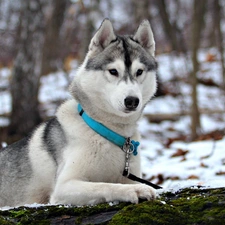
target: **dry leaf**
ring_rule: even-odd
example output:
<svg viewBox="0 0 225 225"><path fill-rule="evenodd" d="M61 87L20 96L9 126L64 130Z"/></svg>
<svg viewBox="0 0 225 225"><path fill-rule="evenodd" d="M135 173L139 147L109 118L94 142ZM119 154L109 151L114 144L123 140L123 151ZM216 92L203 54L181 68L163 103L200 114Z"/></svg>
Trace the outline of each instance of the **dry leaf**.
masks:
<svg viewBox="0 0 225 225"><path fill-rule="evenodd" d="M217 58L215 54L209 53L206 55L206 60L204 61L209 62L213 62L217 60Z"/></svg>
<svg viewBox="0 0 225 225"><path fill-rule="evenodd" d="M175 157L184 156L190 151L187 150L177 149L177 150L173 155L172 153L171 157Z"/></svg>
<svg viewBox="0 0 225 225"><path fill-rule="evenodd" d="M225 172L224 171L220 171L215 174L217 175L225 175Z"/></svg>
<svg viewBox="0 0 225 225"><path fill-rule="evenodd" d="M190 179L199 179L199 177L195 175L191 175L187 178Z"/></svg>
<svg viewBox="0 0 225 225"><path fill-rule="evenodd" d="M200 167L207 168L209 167L202 162L200 165Z"/></svg>

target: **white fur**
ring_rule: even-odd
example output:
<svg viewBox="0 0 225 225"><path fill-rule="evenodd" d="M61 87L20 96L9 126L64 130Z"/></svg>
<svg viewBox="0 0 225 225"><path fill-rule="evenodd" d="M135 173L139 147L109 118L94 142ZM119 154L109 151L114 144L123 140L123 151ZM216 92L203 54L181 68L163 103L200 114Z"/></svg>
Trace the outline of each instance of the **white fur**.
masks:
<svg viewBox="0 0 225 225"><path fill-rule="evenodd" d="M40 203L44 203L49 200L49 196L54 186L54 179L56 168L56 167L52 159L42 145L41 138L43 134L44 125L42 124L35 132L29 145L29 156L32 167L33 173L33 175L31 179L30 184L27 189L27 197L25 200L25 204L37 202Z"/></svg>

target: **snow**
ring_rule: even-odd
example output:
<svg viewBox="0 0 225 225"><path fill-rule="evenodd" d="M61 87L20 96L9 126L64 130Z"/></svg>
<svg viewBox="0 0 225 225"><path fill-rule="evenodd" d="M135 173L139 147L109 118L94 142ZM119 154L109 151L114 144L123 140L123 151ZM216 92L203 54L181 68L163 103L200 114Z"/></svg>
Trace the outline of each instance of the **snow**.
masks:
<svg viewBox="0 0 225 225"><path fill-rule="evenodd" d="M26 204L22 207L35 208L37 208L45 206L52 206L49 204L42 204L34 203L32 204ZM5 207L1 207L0 210L2 211L6 211L12 209L14 209L19 207L21 206L15 207L3 206Z"/></svg>
<svg viewBox="0 0 225 225"><path fill-rule="evenodd" d="M208 141L203 141L188 143L180 142L175 142L167 149L162 145L160 146L158 142L153 141L149 141L149 145L145 146L142 150L142 169L146 179L148 179L153 175L160 174L164 177L165 181L162 185L165 189L173 187L175 185L184 183L194 185L199 185L215 187L217 186L221 187L225 185L225 181L224 176L217 176L215 175L225 170L225 157L224 153L225 141L225 137L221 140L215 141L214 140ZM171 156L179 149L189 152L185 156L173 157ZM217 181L214 183L212 182L208 183L211 179L211 182L214 178ZM194 180L190 179L193 175L195 178ZM157 176L153 181L157 182ZM170 180L172 179L177 179L174 181Z"/></svg>
<svg viewBox="0 0 225 225"><path fill-rule="evenodd" d="M165 190L191 186L201 185L209 187L224 187L225 183L225 157L224 153L225 145L225 137L221 140L212 140L193 142L189 143L178 141L171 144L169 148L165 147L165 143L168 138L175 138L181 135L190 136L190 126L191 122L190 118L187 114L191 107L191 86L183 80L187 79L188 69L192 67L184 57L169 56L168 54L158 56L159 68L160 80L173 90L177 88L172 81L176 77L179 81L178 91L182 92L182 95L174 97L170 95L155 98L149 103L145 109L144 114L151 118L151 114L171 114L182 115L186 112L185 116L181 116L175 121L164 121L159 124L149 123L148 119L144 117L139 124L139 129L143 137L142 143L142 170L145 178L157 183L163 177L162 185ZM202 112L218 111L221 114L212 114L208 113L202 114L200 119L203 133L210 132L216 130L224 130L225 126L224 99L224 95L220 89L216 87L209 87L199 84L197 89L199 106ZM199 53L200 64L202 68L198 76L204 78L211 78L216 84L221 84L222 80L221 71L218 61L212 62L206 62L205 57L208 52L216 54L215 49L203 50ZM185 156L173 157L171 156L179 149L189 152Z"/></svg>
<svg viewBox="0 0 225 225"><path fill-rule="evenodd" d="M70 97L67 88L69 84L69 81L66 75L61 71L58 72L49 74L48 76L43 76L40 81L41 83L39 94L39 100L43 107L42 110L46 111L46 115L50 116L54 115L57 107L55 102L60 102Z"/></svg>
<svg viewBox="0 0 225 225"><path fill-rule="evenodd" d="M141 147L142 170L144 178L160 184L164 189L159 192L171 190L174 191L186 187L195 187L199 186L215 188L225 186L225 156L224 152L225 146L225 137L219 140L208 140L192 142L179 141L175 141L168 146L166 144L169 138L176 138L183 135L187 137L190 135L190 118L187 113L191 106L191 97L190 99L191 87L186 81L188 77L189 63L184 57L165 54L157 56L159 67L159 73L161 81L171 90L176 89L181 95L174 97L170 95L154 98L145 108L143 117L139 123L139 129L142 136ZM224 97L219 88L215 87L207 87L203 85L198 85L198 98L200 109L205 112L215 110L221 113L209 114L205 113L201 115L202 133L225 128ZM69 75L67 75L61 71L42 77L39 98L41 104L48 116L54 115L59 101L61 102L69 97L67 89L70 82L75 73L77 68L73 68ZM11 97L8 90L11 71L6 68L0 69L0 88L5 88L0 93L0 126L7 126L10 122L3 115L11 112ZM214 52L214 50L203 50L199 55L202 69L198 77L210 78L217 83L221 83L221 70L218 62L205 62L205 55L208 52ZM166 120L159 123L151 123L151 114L177 114L178 116L175 121ZM179 150L187 153L179 156L173 157L171 156ZM179 82L175 87L172 81L176 76Z"/></svg>

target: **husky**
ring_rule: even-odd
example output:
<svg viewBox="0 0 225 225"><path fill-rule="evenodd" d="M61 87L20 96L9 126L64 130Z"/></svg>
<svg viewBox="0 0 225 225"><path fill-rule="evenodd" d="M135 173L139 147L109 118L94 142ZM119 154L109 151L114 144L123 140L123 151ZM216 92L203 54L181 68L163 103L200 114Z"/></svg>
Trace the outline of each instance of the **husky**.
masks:
<svg viewBox="0 0 225 225"><path fill-rule="evenodd" d="M124 169L137 176L141 177L140 160L140 153L131 154L138 147L133 145L141 138L136 126L145 106L155 94L157 85L156 76L157 64L154 56L155 48L155 42L149 21L145 20L139 25L134 35L120 36L116 35L110 19L105 19L91 40L87 54L69 88L72 98L64 102L58 109L55 117L37 127L30 136L0 150L0 206L17 206L34 203L67 204L80 206L85 205L92 205L104 202L122 201L136 203L142 198L148 200L155 199L156 191L151 186L134 181L123 175ZM121 148L115 142L118 138L126 141ZM114 136L109 140L107 135L111 132Z"/></svg>

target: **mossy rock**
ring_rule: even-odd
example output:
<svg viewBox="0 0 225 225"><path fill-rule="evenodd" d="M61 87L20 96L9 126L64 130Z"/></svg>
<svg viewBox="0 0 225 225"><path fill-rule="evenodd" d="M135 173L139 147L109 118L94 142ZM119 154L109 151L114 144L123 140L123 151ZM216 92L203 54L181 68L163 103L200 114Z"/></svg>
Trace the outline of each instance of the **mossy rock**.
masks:
<svg viewBox="0 0 225 225"><path fill-rule="evenodd" d="M0 225L9 225L16 224L20 225L57 224L99 224L122 225L129 224L134 225L147 224L162 225L171 224L175 225L190 224L206 224L219 225L225 224L225 188L209 189L198 189L188 188L175 192L177 193L168 192L161 195L154 201L144 201L138 204L121 203L117 205L101 204L91 207L79 207L57 206L44 206L36 208L21 207L4 211L0 211Z"/></svg>
<svg viewBox="0 0 225 225"><path fill-rule="evenodd" d="M113 217L109 224L133 224L131 225L146 224L162 225L171 224L173 225L192 224L196 225L199 224L225 225L225 188L211 189L194 189L190 188L181 190L175 193L168 192L161 195L156 201L150 202L144 202L140 204L136 205L130 205L124 208Z"/></svg>
<svg viewBox="0 0 225 225"><path fill-rule="evenodd" d="M118 224L116 225L123 224L130 224L134 225L145 224L168 224L179 225L186 224L182 221L185 221L185 214L171 205L165 204L157 200L158 201L150 202L146 202L136 205L131 205L127 207L126 207L115 215L109 223L110 224Z"/></svg>

